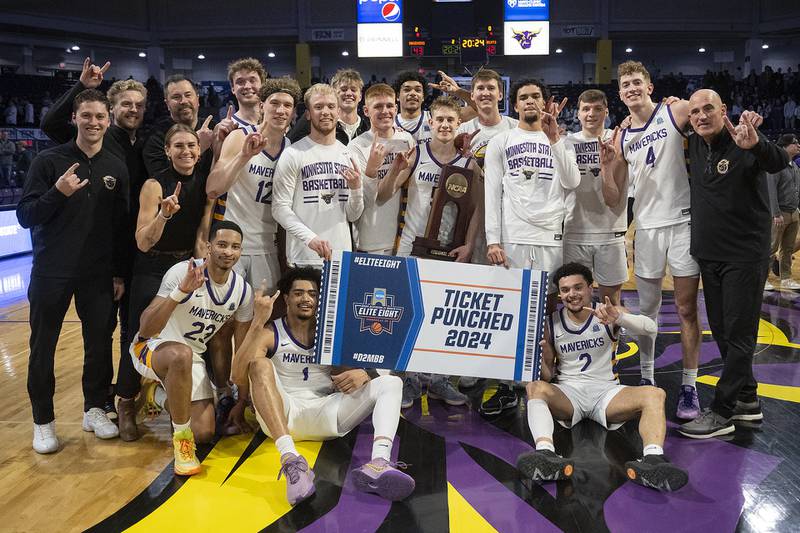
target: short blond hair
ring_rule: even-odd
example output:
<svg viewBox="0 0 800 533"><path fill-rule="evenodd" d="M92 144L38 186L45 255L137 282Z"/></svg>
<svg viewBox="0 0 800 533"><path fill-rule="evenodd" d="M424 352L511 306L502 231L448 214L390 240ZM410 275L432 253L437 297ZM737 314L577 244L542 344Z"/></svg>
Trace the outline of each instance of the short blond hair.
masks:
<svg viewBox="0 0 800 533"><path fill-rule="evenodd" d="M624 62L619 65L617 71L619 80L623 76L629 76L637 73L641 74L646 82L650 83L651 77L649 72L641 62L629 60Z"/></svg>
<svg viewBox="0 0 800 533"><path fill-rule="evenodd" d="M310 101L313 96L320 95L330 95L336 97L336 92L332 86L328 84L322 83L316 83L307 89L303 97L304 103L307 109L311 108L310 107ZM338 105L338 98L337 100L337 107Z"/></svg>
<svg viewBox="0 0 800 533"><path fill-rule="evenodd" d="M454 112L458 116L460 115L461 107L455 98L445 95L443 95L438 97L433 101L429 107L429 111L432 116L437 110L441 108L445 108L449 109Z"/></svg>
<svg viewBox="0 0 800 533"><path fill-rule="evenodd" d="M108 90L106 95L112 105L116 105L119 95L123 92L131 90L136 91L141 93L145 101L147 100L147 91L144 85L139 81L132 79L128 79L124 80L115 81Z"/></svg>
<svg viewBox="0 0 800 533"><path fill-rule="evenodd" d="M338 69L331 79L330 84L332 87L336 87L343 82L352 82L359 86L359 88L363 88L364 82L359 72L353 69Z"/></svg>
<svg viewBox="0 0 800 533"><path fill-rule="evenodd" d="M235 73L240 71L253 72L257 73L262 83L267 79L267 74L265 68L259 60L251 57L238 59L232 62L228 65L228 78L230 83L233 84L233 78Z"/></svg>
<svg viewBox="0 0 800 533"><path fill-rule="evenodd" d="M396 96L396 94L393 88L387 84L383 83L374 84L368 88L364 95L365 101L366 102L373 98L383 96L388 97L394 100Z"/></svg>

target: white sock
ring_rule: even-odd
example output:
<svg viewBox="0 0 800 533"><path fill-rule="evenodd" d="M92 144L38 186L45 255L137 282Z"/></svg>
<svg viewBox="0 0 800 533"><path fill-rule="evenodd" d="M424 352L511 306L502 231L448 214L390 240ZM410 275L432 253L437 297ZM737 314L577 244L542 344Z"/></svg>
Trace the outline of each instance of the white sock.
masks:
<svg viewBox="0 0 800 533"><path fill-rule="evenodd" d="M190 428L190 423L191 419L189 418L186 423L182 424L176 424L174 421L172 424L174 433L178 433L178 432L186 430Z"/></svg>
<svg viewBox="0 0 800 533"><path fill-rule="evenodd" d="M289 453L299 456L292 438L290 435L284 435L275 440L275 443L281 457Z"/></svg>
<svg viewBox="0 0 800 533"><path fill-rule="evenodd" d="M655 444L650 444L643 447L643 456L652 455L663 455L663 447Z"/></svg>
<svg viewBox="0 0 800 533"><path fill-rule="evenodd" d="M684 368L682 371L682 385L688 385L696 388L696 382L698 371L698 369L688 369Z"/></svg>
<svg viewBox="0 0 800 533"><path fill-rule="evenodd" d="M658 313L662 304L661 279L650 279L642 278L636 277L637 290L639 297L640 313L650 318L658 323ZM656 335L639 335L636 337L639 345L641 377L655 383L654 374L654 362Z"/></svg>
<svg viewBox="0 0 800 533"><path fill-rule="evenodd" d="M391 453L393 442L392 440L384 437L379 437L374 440L373 443L371 458L373 460L378 458L382 458L387 461L391 461Z"/></svg>
<svg viewBox="0 0 800 533"><path fill-rule="evenodd" d="M552 439L554 427L553 418L546 401L539 399L530 399L527 404L527 416L529 427L536 445L536 450L547 449L554 452L554 447L552 443ZM539 442L543 438L551 440Z"/></svg>

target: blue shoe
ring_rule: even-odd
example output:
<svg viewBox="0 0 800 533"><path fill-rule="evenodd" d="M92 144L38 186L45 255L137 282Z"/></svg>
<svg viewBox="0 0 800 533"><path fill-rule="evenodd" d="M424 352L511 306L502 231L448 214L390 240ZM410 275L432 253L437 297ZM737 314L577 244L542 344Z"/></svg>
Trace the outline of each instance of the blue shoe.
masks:
<svg viewBox="0 0 800 533"><path fill-rule="evenodd" d="M693 420L700 415L700 406L697 392L695 387L688 385L682 385L680 389L676 416L681 419L688 420Z"/></svg>

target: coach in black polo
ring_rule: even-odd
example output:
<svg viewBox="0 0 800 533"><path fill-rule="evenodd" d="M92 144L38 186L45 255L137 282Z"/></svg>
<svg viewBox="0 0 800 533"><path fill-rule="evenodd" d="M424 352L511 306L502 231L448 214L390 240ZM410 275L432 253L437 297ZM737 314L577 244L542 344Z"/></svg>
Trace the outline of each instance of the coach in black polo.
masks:
<svg viewBox="0 0 800 533"><path fill-rule="evenodd" d="M679 432L688 437L703 439L734 432L733 420L760 420L762 416L752 366L764 284L766 279L770 249L771 219L765 173L775 173L786 167L788 160L786 152L770 142L755 129L761 117L746 111L735 128L726 115L726 107L716 92L703 88L690 97L690 122L696 133L689 138L691 193L691 253L700 265L708 318L713 336L718 345L724 364L712 404L694 420L680 426Z"/></svg>
<svg viewBox="0 0 800 533"><path fill-rule="evenodd" d="M103 408L108 391L108 374L111 340L107 331L113 299L119 300L125 288L120 275L124 270L125 227L128 205L128 173L125 163L103 146L103 137L110 123L109 100L97 90L89 89L77 95L73 104L73 120L77 128L76 139L40 153L34 160L25 180L23 196L17 208L17 217L23 227L32 229L33 245L33 263L28 291L31 334L27 384L33 412L34 428L33 449L39 453L53 453L59 448L55 432L53 398L55 387L54 363L55 351L64 318L73 295L82 327L85 356L82 381L84 398L83 430L94 432L99 438L112 438L118 435L117 427L107 418Z"/></svg>

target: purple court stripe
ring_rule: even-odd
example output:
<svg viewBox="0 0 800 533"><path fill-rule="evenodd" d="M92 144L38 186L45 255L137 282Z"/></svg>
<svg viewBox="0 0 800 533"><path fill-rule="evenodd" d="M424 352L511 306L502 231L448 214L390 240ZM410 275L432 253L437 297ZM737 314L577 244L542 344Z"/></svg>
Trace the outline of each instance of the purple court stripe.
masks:
<svg viewBox="0 0 800 533"><path fill-rule="evenodd" d="M626 483L607 499L604 506L604 515L609 531L647 531L651 533L673 533L677 531L696 531L700 532L735 531L744 503L744 492L758 486L781 460L775 457L727 443L717 439L698 441L670 435L665 444L665 454L676 464L686 469L690 477L689 485L674 493L662 493L636 485L630 482ZM675 425L670 423L667 432L674 432Z"/></svg>
<svg viewBox="0 0 800 533"><path fill-rule="evenodd" d="M349 471L346 476L338 503L334 508L316 521L299 531L306 533L324 533L345 530L349 532L361 531L366 532L376 531L384 521L393 503L376 495L363 493L357 490L353 484L351 471L369 461L371 456L373 429L372 424L366 421L359 426ZM392 453L392 461L396 461L399 450L399 438L395 437Z"/></svg>

